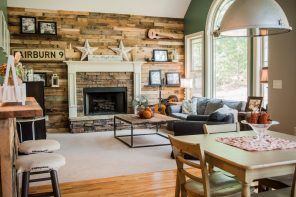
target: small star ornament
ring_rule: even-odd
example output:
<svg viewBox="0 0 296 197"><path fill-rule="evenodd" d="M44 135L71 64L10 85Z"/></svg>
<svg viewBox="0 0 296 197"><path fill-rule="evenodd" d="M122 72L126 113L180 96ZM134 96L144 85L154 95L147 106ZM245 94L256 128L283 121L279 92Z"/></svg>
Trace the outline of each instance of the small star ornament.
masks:
<svg viewBox="0 0 296 197"><path fill-rule="evenodd" d="M111 48L111 47L109 48L123 58L123 60L129 61L128 53L134 48L128 47L124 47L123 42L122 40L121 40L118 48Z"/></svg>
<svg viewBox="0 0 296 197"><path fill-rule="evenodd" d="M84 47L76 47L80 52L81 50L82 55L81 56L81 61L85 59L88 55L92 55L94 51L95 51L99 48L92 47L91 48L87 39L85 42L85 43Z"/></svg>

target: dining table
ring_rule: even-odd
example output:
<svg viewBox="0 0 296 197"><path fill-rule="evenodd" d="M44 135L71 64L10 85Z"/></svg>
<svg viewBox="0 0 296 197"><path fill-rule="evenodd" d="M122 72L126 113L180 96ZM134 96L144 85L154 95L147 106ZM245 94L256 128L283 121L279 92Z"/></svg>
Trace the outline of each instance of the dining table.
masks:
<svg viewBox="0 0 296 197"><path fill-rule="evenodd" d="M279 150L257 151L248 151L217 141L218 138L223 137L234 137L255 136L256 134L252 131L241 131L237 132L232 132L212 134L189 135L183 136L176 136L177 139L187 142L199 144L204 152L206 162L233 175L238 180L242 183L242 191L241 196L246 197L251 196L250 184L254 181L264 178L293 174L294 172L296 161L296 149L294 148ZM267 130L266 134L272 137L284 139L296 142L296 136L291 135L279 132L271 131Z"/></svg>

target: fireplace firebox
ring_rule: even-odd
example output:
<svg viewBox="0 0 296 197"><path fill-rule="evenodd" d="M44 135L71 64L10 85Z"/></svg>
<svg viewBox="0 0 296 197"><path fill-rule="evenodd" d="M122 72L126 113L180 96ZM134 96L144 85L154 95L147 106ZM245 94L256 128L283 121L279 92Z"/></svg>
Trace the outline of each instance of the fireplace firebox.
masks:
<svg viewBox="0 0 296 197"><path fill-rule="evenodd" d="M84 114L87 115L104 115L122 113L127 113L127 88L123 87L96 87L94 88L85 88L83 89L84 99Z"/></svg>

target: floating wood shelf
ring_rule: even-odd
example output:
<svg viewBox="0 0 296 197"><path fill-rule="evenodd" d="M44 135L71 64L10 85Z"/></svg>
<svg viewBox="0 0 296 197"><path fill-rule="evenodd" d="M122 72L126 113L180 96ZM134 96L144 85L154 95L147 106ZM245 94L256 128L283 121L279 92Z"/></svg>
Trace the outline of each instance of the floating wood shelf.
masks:
<svg viewBox="0 0 296 197"><path fill-rule="evenodd" d="M159 62L149 61L145 63L148 64L179 64L184 62L169 62L171 61L165 62Z"/></svg>

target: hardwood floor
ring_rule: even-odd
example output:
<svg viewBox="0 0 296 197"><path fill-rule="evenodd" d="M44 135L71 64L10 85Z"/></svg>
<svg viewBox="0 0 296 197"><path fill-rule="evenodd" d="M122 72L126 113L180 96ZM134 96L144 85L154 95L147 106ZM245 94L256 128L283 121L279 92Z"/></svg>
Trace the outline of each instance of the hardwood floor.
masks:
<svg viewBox="0 0 296 197"><path fill-rule="evenodd" d="M75 182L71 183L64 183L60 184L61 191L63 197L87 197L102 196L106 197L110 196L115 197L152 197L156 196L166 197L170 197L174 196L175 189L175 185L176 171L171 169L170 171L166 171L133 175L114 177L110 178L106 178L88 181ZM32 193L41 192L45 192L50 191L51 186L40 186L31 188L30 191Z"/></svg>

